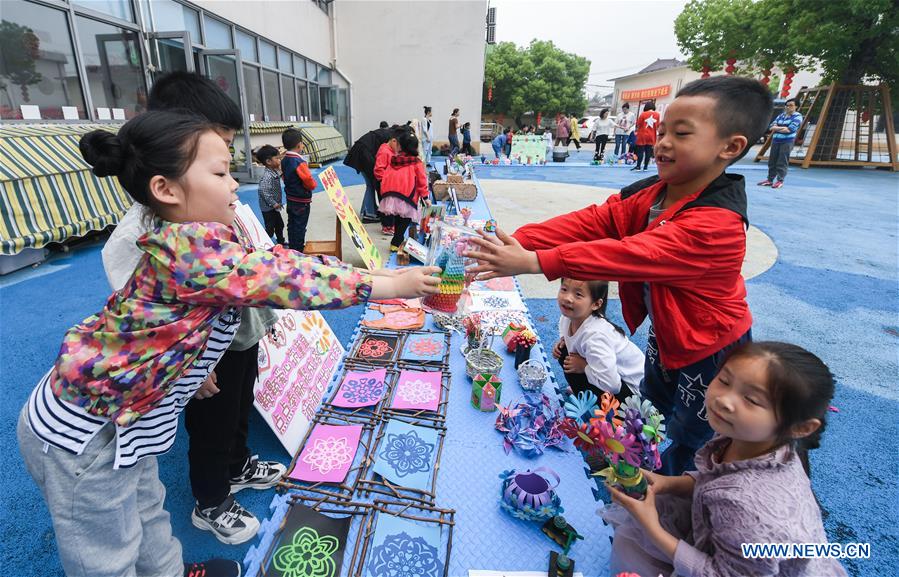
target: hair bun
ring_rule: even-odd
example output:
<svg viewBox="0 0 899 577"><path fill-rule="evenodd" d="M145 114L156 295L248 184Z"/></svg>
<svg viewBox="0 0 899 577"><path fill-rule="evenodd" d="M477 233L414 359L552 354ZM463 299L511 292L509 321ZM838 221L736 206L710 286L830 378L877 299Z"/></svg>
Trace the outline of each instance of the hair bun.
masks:
<svg viewBox="0 0 899 577"><path fill-rule="evenodd" d="M83 135L79 142L79 148L84 159L92 167L92 171L97 177L115 176L121 173L124 161L124 150L120 138L116 135L104 130L95 130Z"/></svg>

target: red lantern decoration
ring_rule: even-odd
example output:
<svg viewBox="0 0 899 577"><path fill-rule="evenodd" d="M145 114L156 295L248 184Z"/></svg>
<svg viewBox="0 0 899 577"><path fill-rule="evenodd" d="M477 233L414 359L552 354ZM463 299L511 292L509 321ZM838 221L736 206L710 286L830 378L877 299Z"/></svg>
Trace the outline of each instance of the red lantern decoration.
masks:
<svg viewBox="0 0 899 577"><path fill-rule="evenodd" d="M541 125L542 113L538 112L536 118L536 125L539 129L540 123Z"/></svg>
<svg viewBox="0 0 899 577"><path fill-rule="evenodd" d="M768 86L770 82L770 78L771 70L770 68L767 68L762 71L764 75L761 81L762 85Z"/></svg>
<svg viewBox="0 0 899 577"><path fill-rule="evenodd" d="M792 80L795 73L795 69L791 68L786 72L783 83L780 95L783 98L787 98L789 94L791 89Z"/></svg>
<svg viewBox="0 0 899 577"><path fill-rule="evenodd" d="M733 75L735 68L736 59L734 58L729 58L726 60L727 66L725 70L728 75Z"/></svg>
<svg viewBox="0 0 899 577"><path fill-rule="evenodd" d="M492 85L489 85L488 88L487 94L487 98L488 102L492 101L492 97L493 93L492 89Z"/></svg>
<svg viewBox="0 0 899 577"><path fill-rule="evenodd" d="M707 60L703 63L701 79L702 78L708 78L710 75L710 71L711 69Z"/></svg>

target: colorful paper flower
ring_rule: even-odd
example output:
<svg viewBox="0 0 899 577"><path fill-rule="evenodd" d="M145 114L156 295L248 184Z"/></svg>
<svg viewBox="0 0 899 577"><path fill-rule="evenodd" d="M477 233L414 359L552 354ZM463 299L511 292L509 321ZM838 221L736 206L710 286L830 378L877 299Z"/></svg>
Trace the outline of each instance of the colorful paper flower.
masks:
<svg viewBox="0 0 899 577"><path fill-rule="evenodd" d="M622 458L632 466L639 467L642 461L641 448L639 441L632 435L627 434L623 427L615 426L607 422L600 422L598 428L598 436L596 440L602 451L613 466L617 465Z"/></svg>
<svg viewBox="0 0 899 577"><path fill-rule="evenodd" d="M574 395L569 395L564 405L565 413L567 417L572 418L580 422L587 422L597 406L597 397L592 391L582 391Z"/></svg>
<svg viewBox="0 0 899 577"><path fill-rule="evenodd" d="M596 440L595 427L589 423L582 423L572 418L566 418L560 423L559 428L562 433L569 438L573 439L575 447L585 452L592 454L596 454L601 450Z"/></svg>
<svg viewBox="0 0 899 577"><path fill-rule="evenodd" d="M620 403L614 395L604 391L599 400L599 406L594 412L596 424L601 420L606 421L610 421L617 425L621 423L616 419L616 412L620 405Z"/></svg>
<svg viewBox="0 0 899 577"><path fill-rule="evenodd" d="M666 430L664 422L665 418L656 407L655 408L649 400L642 400L636 395L632 395L626 399L624 404L618 409L617 414L619 418L623 419L628 410L636 411L640 416L642 420L645 434L656 443L661 442L664 438L664 434Z"/></svg>

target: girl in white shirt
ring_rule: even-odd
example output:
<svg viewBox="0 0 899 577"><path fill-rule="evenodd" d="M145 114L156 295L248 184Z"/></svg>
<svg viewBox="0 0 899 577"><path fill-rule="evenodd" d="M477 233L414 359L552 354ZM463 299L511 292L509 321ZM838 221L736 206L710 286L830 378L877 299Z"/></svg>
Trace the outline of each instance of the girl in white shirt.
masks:
<svg viewBox="0 0 899 577"><path fill-rule="evenodd" d="M605 390L622 400L638 392L639 384L643 378L645 357L638 347L628 339L623 330L606 319L604 315L606 309L608 293L608 281L579 281L562 278L557 298L561 314L559 322L560 338L553 348L553 356L559 360L570 388L575 393L591 389L598 397Z"/></svg>
<svg viewBox="0 0 899 577"><path fill-rule="evenodd" d="M610 135L613 129L613 124L609 114L609 109L603 109L600 113L599 117L594 121L592 128L596 148L595 149L594 160L602 162L604 158L604 151Z"/></svg>

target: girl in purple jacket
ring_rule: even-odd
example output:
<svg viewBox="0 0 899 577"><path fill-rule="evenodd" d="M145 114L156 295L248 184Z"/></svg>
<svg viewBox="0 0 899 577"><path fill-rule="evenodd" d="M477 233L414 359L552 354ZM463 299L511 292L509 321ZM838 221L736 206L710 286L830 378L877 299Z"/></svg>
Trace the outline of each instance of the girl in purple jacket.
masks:
<svg viewBox="0 0 899 577"><path fill-rule="evenodd" d="M834 390L834 380L828 368L819 358L798 346L774 342L755 342L735 348L708 387L705 400L706 418L717 434L695 456L696 470L675 478L646 472L650 486L642 502L610 487L614 504L602 516L615 527L610 575L631 571L645 577L675 574L681 577L736 577L740 576L835 577L847 575L837 560L829 558L803 558L786 553L750 551L746 545L827 543L820 512L809 482L807 451L818 446L825 418Z"/></svg>

